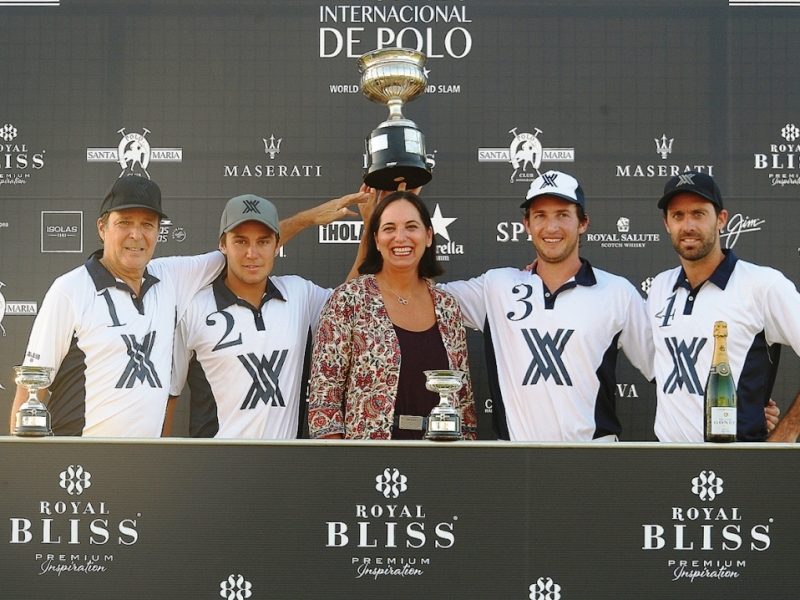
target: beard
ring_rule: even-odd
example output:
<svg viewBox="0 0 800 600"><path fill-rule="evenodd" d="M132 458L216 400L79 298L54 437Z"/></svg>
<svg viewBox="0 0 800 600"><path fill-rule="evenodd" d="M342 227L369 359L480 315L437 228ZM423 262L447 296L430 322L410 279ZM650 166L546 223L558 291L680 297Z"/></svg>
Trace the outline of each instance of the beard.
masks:
<svg viewBox="0 0 800 600"><path fill-rule="evenodd" d="M702 259L709 255L714 249L716 245L716 229L708 235L704 236L696 235L683 237L694 237L698 238L700 243L691 248L687 248L681 245L682 236L671 236L673 246L677 253L684 259L690 261L697 261Z"/></svg>

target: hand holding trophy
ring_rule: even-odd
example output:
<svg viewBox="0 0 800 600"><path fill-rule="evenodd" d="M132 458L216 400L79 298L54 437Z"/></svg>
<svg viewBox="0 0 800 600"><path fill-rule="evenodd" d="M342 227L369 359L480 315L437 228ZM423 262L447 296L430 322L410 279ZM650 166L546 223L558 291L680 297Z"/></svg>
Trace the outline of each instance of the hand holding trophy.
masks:
<svg viewBox="0 0 800 600"><path fill-rule="evenodd" d="M22 404L16 416L16 426L13 432L15 436L30 437L53 436L51 425L51 416L44 404L39 401L37 391L51 386L54 368L38 366L17 366L13 368L16 373L15 382L28 390L29 396L26 402Z"/></svg>
<svg viewBox="0 0 800 600"><path fill-rule="evenodd" d="M368 161L364 182L369 187L381 190L396 190L402 182L410 189L425 185L433 178L427 162L424 136L412 121L405 118L401 112L402 106L424 93L427 82L427 77L423 68L426 61L426 55L415 50L400 48L388 48L370 52L359 57L358 64L361 75L361 91L367 98L377 103L388 105L390 112L389 118L372 131L366 142Z"/></svg>

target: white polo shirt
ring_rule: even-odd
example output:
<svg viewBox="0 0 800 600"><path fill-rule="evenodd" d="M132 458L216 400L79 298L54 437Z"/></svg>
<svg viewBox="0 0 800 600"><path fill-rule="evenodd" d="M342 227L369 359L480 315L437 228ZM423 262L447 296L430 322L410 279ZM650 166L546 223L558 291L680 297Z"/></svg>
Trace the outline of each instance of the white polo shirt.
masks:
<svg viewBox="0 0 800 600"><path fill-rule="evenodd" d="M737 388L738 437L739 441L762 441L767 436L764 409L770 399L780 356L780 344L789 345L800 355L800 297L794 284L777 270L739 260L732 251L724 250L725 258L708 280L692 290L681 267L660 273L653 281L647 304L656 353L657 408L655 432L659 440L671 442L702 442L704 438L704 392L712 360L714 322L722 320L728 324L728 357Z"/></svg>
<svg viewBox="0 0 800 600"><path fill-rule="evenodd" d="M85 264L57 278L45 296L31 332L24 364L53 367L57 370L47 404L52 416L54 434L108 437L157 437L161 435L168 395L175 324L199 288L213 280L224 265L224 256L218 252L192 257L170 257L151 260L146 269L138 298L125 283L114 278L99 261L102 249L92 255Z"/></svg>
<svg viewBox="0 0 800 600"><path fill-rule="evenodd" d="M197 437L281 439L297 438L302 426L298 415L305 414L305 382L302 377L307 348L323 307L332 292L297 276L270 277L260 308L253 307L225 287L223 272L212 285L200 291L191 303L179 325L176 340L171 395L178 396L188 379L191 395L190 435Z"/></svg>
<svg viewBox="0 0 800 600"><path fill-rule="evenodd" d="M468 281L446 283L440 285L456 297L462 309L466 324L484 332L495 428L500 438L521 441L587 441L619 435L621 428L615 408L617 354L620 348L648 380L652 379L652 342L642 298L626 279L592 267L584 259L577 275L558 290L550 292L536 273L510 268L495 269Z"/></svg>

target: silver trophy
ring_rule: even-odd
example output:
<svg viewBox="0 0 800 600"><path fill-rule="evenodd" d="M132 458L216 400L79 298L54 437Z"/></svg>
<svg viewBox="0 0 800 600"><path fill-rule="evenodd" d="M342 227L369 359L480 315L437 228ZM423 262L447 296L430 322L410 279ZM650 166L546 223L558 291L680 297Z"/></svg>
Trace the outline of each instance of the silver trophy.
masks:
<svg viewBox="0 0 800 600"><path fill-rule="evenodd" d="M409 190L427 184L432 178L426 155L424 136L412 121L405 118L401 111L403 105L417 98L426 90L427 78L424 69L426 55L415 50L400 48L388 48L370 52L361 56L357 61L361 78L361 91L369 99L377 103L388 105L390 111L389 118L378 126L366 140L366 152L368 157L364 181L368 186L382 190L395 190L404 182Z"/></svg>
<svg viewBox="0 0 800 600"><path fill-rule="evenodd" d="M432 409L427 421L427 428L425 439L439 441L456 441L462 439L461 416L448 398L449 394L454 394L462 388L465 374L463 371L453 370L431 370L423 372L427 378L426 389L439 393L441 402Z"/></svg>
<svg viewBox="0 0 800 600"><path fill-rule="evenodd" d="M16 416L16 425L13 434L17 436L34 437L49 436L53 435L51 427L51 416L44 404L38 398L37 391L51 386L54 369L40 366L17 366L13 368L16 373L15 382L28 390L29 396L26 402L22 404Z"/></svg>

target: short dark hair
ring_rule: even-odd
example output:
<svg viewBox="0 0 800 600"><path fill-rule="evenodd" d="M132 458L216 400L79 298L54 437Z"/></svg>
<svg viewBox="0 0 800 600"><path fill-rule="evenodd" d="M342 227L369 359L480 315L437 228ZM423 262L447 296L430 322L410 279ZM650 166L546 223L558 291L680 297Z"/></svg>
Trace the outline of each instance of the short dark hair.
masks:
<svg viewBox="0 0 800 600"><path fill-rule="evenodd" d="M383 199L377 206L369 222L366 233L367 239L367 249L365 258L358 268L359 274L377 274L383 269L383 258L378 249L375 240L375 236L379 228L382 215L388 205L399 200L405 200L411 203L419 213L426 230L433 230L431 218L428 208L416 194L408 191L396 191ZM434 244L426 248L418 266L418 273L420 277L431 278L443 274L444 270L437 261Z"/></svg>

